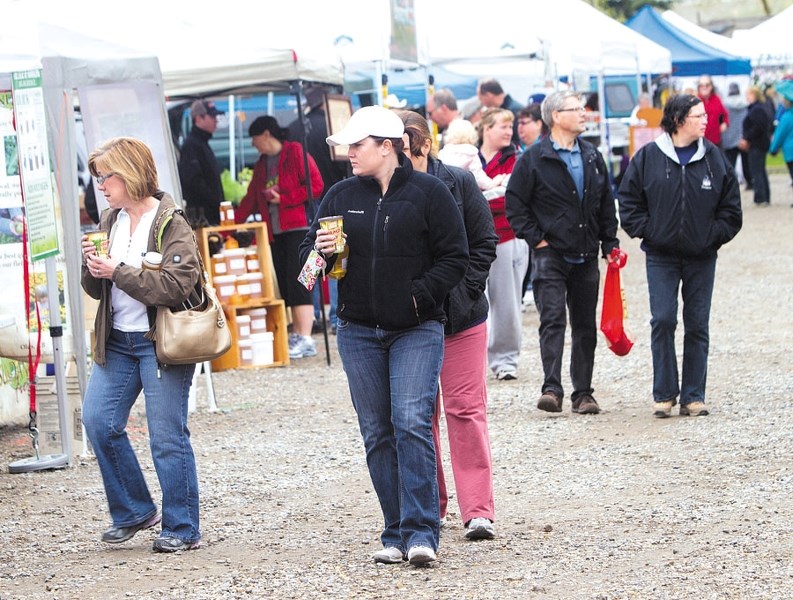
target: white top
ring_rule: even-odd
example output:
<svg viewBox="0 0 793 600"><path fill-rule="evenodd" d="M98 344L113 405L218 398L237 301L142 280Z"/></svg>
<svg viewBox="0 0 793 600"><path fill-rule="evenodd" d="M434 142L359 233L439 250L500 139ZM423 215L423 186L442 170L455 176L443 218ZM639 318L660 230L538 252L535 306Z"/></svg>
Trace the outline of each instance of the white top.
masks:
<svg viewBox="0 0 793 600"><path fill-rule="evenodd" d="M134 234L130 235L130 217L124 208L120 211L114 228L112 244L108 252L113 258L130 266L141 268L143 256L147 251L149 237L157 207L143 214ZM150 328L145 305L121 290L113 282L111 291L113 314L113 328L126 332L147 332Z"/></svg>
<svg viewBox="0 0 793 600"><path fill-rule="evenodd" d="M480 190L485 190L493 188L497 185L484 171L479 156L479 151L474 145L465 143L448 143L438 152L438 157L443 163L465 169L471 172L474 176Z"/></svg>

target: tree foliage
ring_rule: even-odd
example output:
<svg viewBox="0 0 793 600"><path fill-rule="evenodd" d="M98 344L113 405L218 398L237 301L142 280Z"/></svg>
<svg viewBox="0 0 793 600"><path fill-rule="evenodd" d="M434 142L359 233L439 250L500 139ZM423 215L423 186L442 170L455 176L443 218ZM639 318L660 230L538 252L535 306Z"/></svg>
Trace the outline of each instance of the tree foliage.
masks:
<svg viewBox="0 0 793 600"><path fill-rule="evenodd" d="M645 5L649 5L661 10L667 10L671 8L674 3L672 0L593 0L593 5L598 8L611 17L623 22L631 17Z"/></svg>

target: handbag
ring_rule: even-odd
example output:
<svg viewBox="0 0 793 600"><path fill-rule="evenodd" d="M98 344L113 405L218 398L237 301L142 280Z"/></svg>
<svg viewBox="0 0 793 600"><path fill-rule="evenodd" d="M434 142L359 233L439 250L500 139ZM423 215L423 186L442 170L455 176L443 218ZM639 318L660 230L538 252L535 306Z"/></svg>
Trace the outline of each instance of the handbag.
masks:
<svg viewBox="0 0 793 600"><path fill-rule="evenodd" d="M634 343L632 337L625 328L624 321L627 316L627 309L623 289L621 283L620 269L627 263L627 254L618 248L612 250L611 256L614 260L608 263L605 279L600 328L605 336L610 350L620 357L628 354Z"/></svg>
<svg viewBox="0 0 793 600"><path fill-rule="evenodd" d="M217 359L228 351L232 343L232 336L222 307L212 286L209 281L194 235L193 239L198 257L201 276L200 285L200 302L194 308L187 300L175 310L166 306L158 306L155 322L155 347L159 363L173 365L194 364ZM160 243L162 232L167 224L166 222L159 227L158 248Z"/></svg>
<svg viewBox="0 0 793 600"><path fill-rule="evenodd" d="M214 288L204 279L202 283L202 301L198 308L187 308L175 312L169 307L158 305L156 319L156 353L159 363L175 365L198 363L217 359L228 351L232 343L231 333L222 307L217 298Z"/></svg>

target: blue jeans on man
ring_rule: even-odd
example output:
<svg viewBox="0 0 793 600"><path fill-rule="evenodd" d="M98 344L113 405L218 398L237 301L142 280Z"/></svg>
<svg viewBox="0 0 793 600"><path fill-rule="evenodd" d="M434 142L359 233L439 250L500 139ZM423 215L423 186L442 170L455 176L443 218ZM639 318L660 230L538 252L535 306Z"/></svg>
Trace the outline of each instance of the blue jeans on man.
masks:
<svg viewBox="0 0 793 600"><path fill-rule="evenodd" d="M572 343L570 365L570 376L573 387L571 398L574 402L582 394L592 395L592 378L597 340L596 313L599 289L599 267L597 258L578 263L567 262L563 255L550 247L534 248L532 259L532 287L540 321L539 330L540 350L544 373L542 392L553 391L563 398L564 390L561 379L562 365L568 311L570 322Z"/></svg>
<svg viewBox="0 0 793 600"><path fill-rule="evenodd" d="M680 405L684 406L692 402L704 402L707 373L707 365L709 346L709 319L715 275L716 255L703 259L693 259L650 253L646 254L646 268L651 316L651 347L653 362L653 397L656 402L673 400L680 396ZM682 370L682 379L679 378L675 344L675 332L677 324L679 291L682 295L684 334Z"/></svg>
<svg viewBox="0 0 793 600"><path fill-rule="evenodd" d="M379 500L384 519L384 529L381 535L382 546L399 548L405 554L414 546L425 546L437 550L439 542L439 500L435 451L432 432L432 421L444 346L443 325L437 321L428 321L409 329L394 332L361 325L339 319L337 332L339 353L344 367L365 448L370 477Z"/></svg>
<svg viewBox="0 0 793 600"><path fill-rule="evenodd" d="M144 391L146 413L151 453L162 492L162 536L177 538L186 542L197 542L201 536L199 525L199 494L196 467L187 424L188 410L188 395L196 365L174 365L158 369L153 342L144 338L144 332L123 332L113 328L106 345L106 365L94 364L88 384L82 409L83 421L102 475L113 526L119 528L140 524L156 514L157 507L152 498L126 431L129 414L140 392Z"/></svg>

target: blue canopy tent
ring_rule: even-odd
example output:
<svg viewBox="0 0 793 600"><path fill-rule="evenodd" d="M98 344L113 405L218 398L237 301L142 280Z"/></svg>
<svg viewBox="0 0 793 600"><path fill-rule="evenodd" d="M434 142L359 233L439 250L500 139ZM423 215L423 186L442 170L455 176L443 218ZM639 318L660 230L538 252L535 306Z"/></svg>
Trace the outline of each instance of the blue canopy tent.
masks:
<svg viewBox="0 0 793 600"><path fill-rule="evenodd" d="M625 23L628 27L670 50L672 62L672 75L676 77L697 76L706 73L712 75L750 75L752 70L749 58L733 55L703 43L667 21L651 6L645 5L629 20Z"/></svg>

